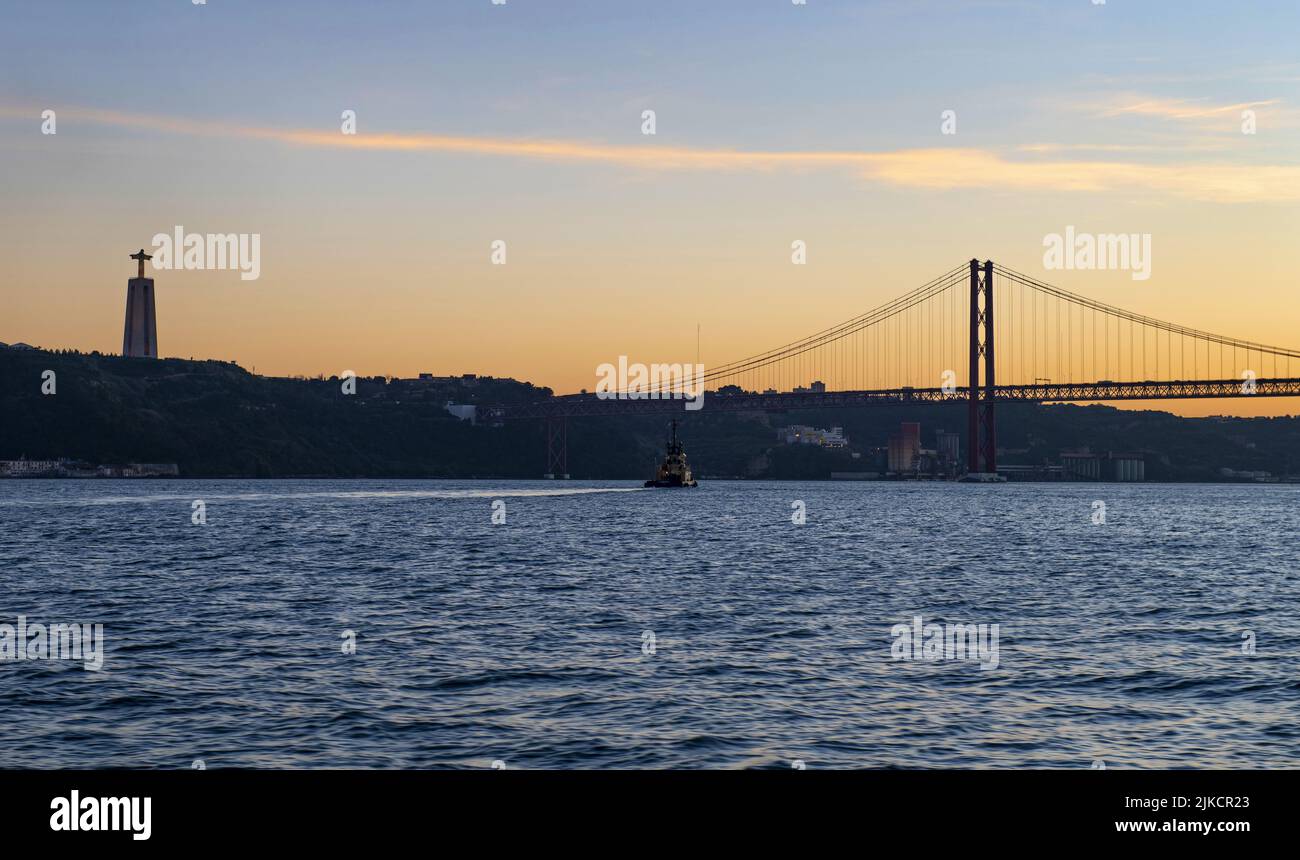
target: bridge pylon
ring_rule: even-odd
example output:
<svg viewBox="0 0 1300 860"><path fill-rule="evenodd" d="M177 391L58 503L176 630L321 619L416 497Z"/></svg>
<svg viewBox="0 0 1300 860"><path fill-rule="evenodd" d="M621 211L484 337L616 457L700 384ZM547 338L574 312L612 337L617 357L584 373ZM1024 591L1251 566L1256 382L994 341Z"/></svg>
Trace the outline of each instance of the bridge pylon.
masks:
<svg viewBox="0 0 1300 860"><path fill-rule="evenodd" d="M994 323L994 285L992 260L981 263L973 258L970 262L970 360L968 382L968 423L967 458L968 474L996 473L995 364Z"/></svg>
<svg viewBox="0 0 1300 860"><path fill-rule="evenodd" d="M550 479L568 479L567 456L567 419L562 416L551 416L546 419L547 451L547 470L543 478Z"/></svg>

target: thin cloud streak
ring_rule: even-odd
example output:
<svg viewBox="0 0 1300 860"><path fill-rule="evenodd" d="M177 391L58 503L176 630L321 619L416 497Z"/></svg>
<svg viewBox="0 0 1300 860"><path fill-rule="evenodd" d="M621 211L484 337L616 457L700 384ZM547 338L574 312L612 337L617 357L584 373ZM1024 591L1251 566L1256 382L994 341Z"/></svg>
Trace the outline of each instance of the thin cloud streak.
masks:
<svg viewBox="0 0 1300 860"><path fill-rule="evenodd" d="M76 108L59 110L60 120L202 137L231 137L318 148L448 153L564 162L604 164L651 170L747 170L751 171L847 169L869 181L930 190L980 189L1058 192L1120 192L1147 191L1213 202L1300 202L1300 165L1247 165L1201 162L1170 164L1079 160L1011 159L993 150L966 148L920 148L885 151L754 151L649 145L626 145L560 140L459 136L416 133L362 133L249 126L154 115ZM37 110L1 107L0 117L32 119L40 117Z"/></svg>
<svg viewBox="0 0 1300 860"><path fill-rule="evenodd" d="M1127 102L1108 111L1104 115L1111 116L1126 114L1137 114L1184 120L1201 119L1226 114L1239 115L1241 111L1278 104L1278 100L1265 100L1215 106L1209 106L1182 99L1146 99Z"/></svg>
<svg viewBox="0 0 1300 860"><path fill-rule="evenodd" d="M1280 99L1265 99L1227 104L1215 104L1200 100L1167 98L1136 93L1125 93L1119 95L1080 104L1075 107L1100 118L1111 119L1129 117L1147 118L1166 121L1174 125L1190 125L1207 132L1231 135L1239 135L1244 111L1254 111L1262 128L1293 128L1300 124L1300 114Z"/></svg>

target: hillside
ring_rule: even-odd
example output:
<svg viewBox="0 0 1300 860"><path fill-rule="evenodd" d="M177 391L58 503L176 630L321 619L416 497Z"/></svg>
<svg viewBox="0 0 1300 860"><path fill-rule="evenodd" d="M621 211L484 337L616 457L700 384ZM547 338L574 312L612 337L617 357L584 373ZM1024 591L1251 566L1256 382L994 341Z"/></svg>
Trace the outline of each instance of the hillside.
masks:
<svg viewBox="0 0 1300 860"><path fill-rule="evenodd" d="M343 395L339 379L262 378L228 362L132 359L95 354L0 349L0 459L77 459L93 463L176 462L184 476L481 477L537 478L544 471L546 444L541 421L518 421L499 427L473 426L446 413L444 402L489 404L537 400L551 392L527 383L486 378L431 383L414 380L358 379L356 396ZM999 408L1000 459L1007 464L1037 464L1057 460L1061 449L1083 448L1146 452L1148 480L1220 480L1219 468L1300 474L1300 419L1183 419L1163 412L1122 410L1101 406L1007 404ZM924 445L933 446L935 429L964 430L965 412L960 406L916 405L774 414L709 412L707 401L703 412L682 414L682 432L694 468L701 475L764 478L827 478L832 471L866 471L901 421L920 421ZM649 474L661 449L665 418L574 419L569 426L569 471L574 478L639 479ZM844 427L852 447L836 451L777 444L775 429L788 424ZM56 394L42 395L42 371L56 371Z"/></svg>

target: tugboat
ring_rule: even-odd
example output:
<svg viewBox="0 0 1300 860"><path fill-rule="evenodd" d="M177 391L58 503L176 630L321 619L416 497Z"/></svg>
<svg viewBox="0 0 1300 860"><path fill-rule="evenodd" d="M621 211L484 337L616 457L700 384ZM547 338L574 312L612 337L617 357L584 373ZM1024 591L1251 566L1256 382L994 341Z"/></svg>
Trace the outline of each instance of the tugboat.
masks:
<svg viewBox="0 0 1300 860"><path fill-rule="evenodd" d="M698 486L688 465L682 444L678 441L676 432L677 422L674 418L665 459L658 469L655 478L644 482L644 488L693 488Z"/></svg>

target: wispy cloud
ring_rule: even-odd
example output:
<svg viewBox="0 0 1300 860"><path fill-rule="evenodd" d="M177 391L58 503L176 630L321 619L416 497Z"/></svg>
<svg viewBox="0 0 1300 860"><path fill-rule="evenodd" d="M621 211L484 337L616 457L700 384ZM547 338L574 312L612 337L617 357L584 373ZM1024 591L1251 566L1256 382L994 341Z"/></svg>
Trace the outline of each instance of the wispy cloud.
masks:
<svg viewBox="0 0 1300 860"><path fill-rule="evenodd" d="M93 109L61 109L60 120L184 135L254 139L295 146L359 150L446 153L547 161L604 164L646 170L758 171L836 169L848 171L870 181L930 190L981 189L1057 192L1148 192L1218 202L1300 202L1300 164L1265 165L1210 162L1152 163L1050 158L1050 147L1027 151L935 147L873 151L772 151L649 145L627 145L569 140L465 136L416 133L364 133L349 135L333 130L273 128ZM0 116L30 120L40 114L29 109L0 107Z"/></svg>
<svg viewBox="0 0 1300 860"><path fill-rule="evenodd" d="M1207 139L1203 141L1188 141L1184 138L1176 142L1157 144L1128 144L1106 143L1044 143L1022 144L1015 148L1022 152L1044 154L1066 152L1142 153L1153 154L1163 154L1192 151L1225 151L1231 149L1228 144L1219 139Z"/></svg>
<svg viewBox="0 0 1300 860"><path fill-rule="evenodd" d="M1276 99L1217 105L1207 104L1203 101L1197 101L1182 99L1128 97L1121 103L1103 112L1107 116L1130 114L1144 115L1176 120L1199 120L1226 116L1239 117L1242 111L1272 106L1280 103Z"/></svg>
<svg viewBox="0 0 1300 860"><path fill-rule="evenodd" d="M1197 99L1154 96L1142 93L1124 92L1083 100L1071 106L1072 110L1105 119L1138 118L1155 120L1181 132L1188 126L1212 135L1239 135L1244 112L1253 112L1261 129L1295 128L1300 125L1300 113L1281 99L1274 98L1226 103L1216 103L1203 98Z"/></svg>

